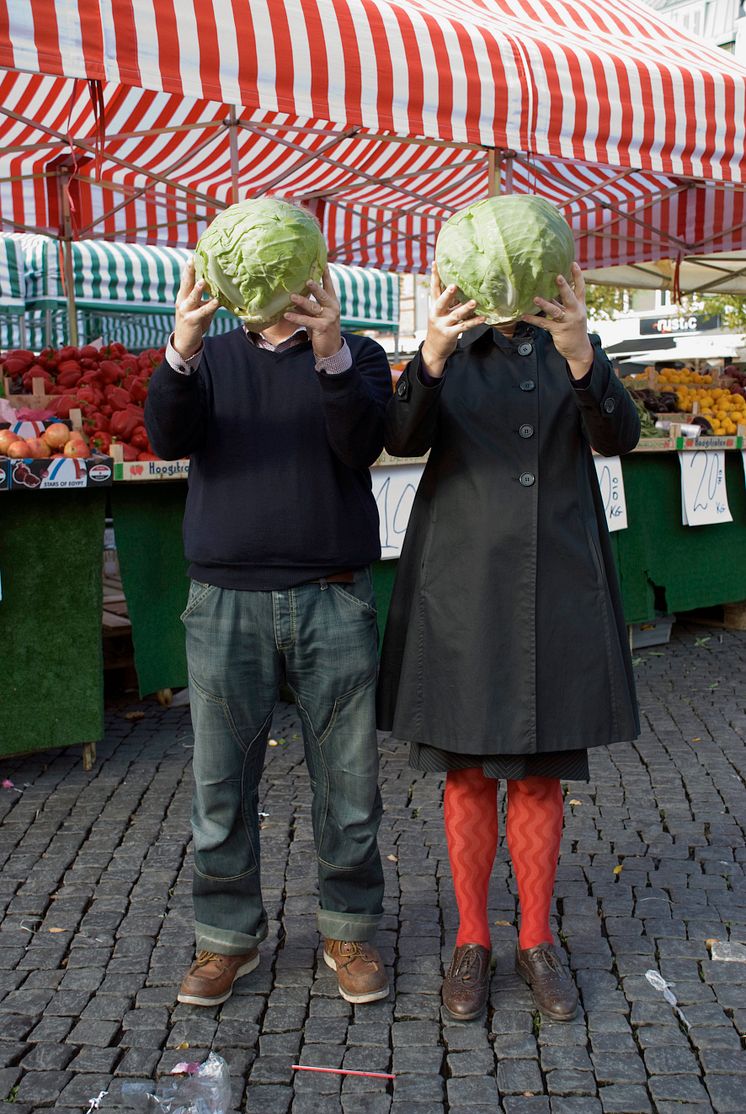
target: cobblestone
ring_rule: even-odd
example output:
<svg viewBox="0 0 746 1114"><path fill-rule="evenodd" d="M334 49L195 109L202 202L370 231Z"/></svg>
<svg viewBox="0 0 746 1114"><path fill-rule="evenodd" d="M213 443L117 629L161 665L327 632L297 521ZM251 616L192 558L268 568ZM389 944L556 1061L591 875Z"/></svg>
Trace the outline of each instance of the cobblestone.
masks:
<svg viewBox="0 0 746 1114"><path fill-rule="evenodd" d="M5 761L2 772L25 791L0 798L0 1094L20 1114L84 1111L102 1089L101 1111L120 1110L122 1083L151 1081L182 1059L201 1060L214 1048L229 1062L235 1111L291 1114L549 1114L743 1114L746 1089L746 965L716 957L738 956L746 941L746 746L746 633L677 626L670 645L635 655L644 733L636 743L591 752L591 782L567 785L568 801L552 922L581 992L581 1012L565 1026L541 1019L524 984L514 974L516 890L508 855L501 844L492 878L489 906L495 964L487 1014L472 1024L455 1024L441 1011L440 986L458 924L442 824L442 779L409 770L406 749L382 741L382 793L385 807L380 839L386 875L386 906L378 941L396 993L386 1002L352 1007L337 995L334 975L322 961L316 929L309 786L295 708L279 704L271 734L284 742L269 750L262 790L264 888L270 923L260 965L222 1006L207 1010L176 1004L176 985L192 956L189 711L142 702L143 719L129 722L114 708L93 771L83 772L78 748ZM644 976L652 968L671 984L690 1027L686 1027ZM394 1073L396 1080L293 1071L295 1064Z"/></svg>

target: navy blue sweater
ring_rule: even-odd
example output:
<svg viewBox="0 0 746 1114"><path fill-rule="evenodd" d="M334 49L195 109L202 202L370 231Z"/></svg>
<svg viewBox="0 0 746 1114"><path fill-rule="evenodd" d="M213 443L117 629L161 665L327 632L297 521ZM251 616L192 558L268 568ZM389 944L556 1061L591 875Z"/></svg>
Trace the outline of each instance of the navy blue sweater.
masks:
<svg viewBox="0 0 746 1114"><path fill-rule="evenodd" d="M310 341L278 353L254 347L240 327L229 333L207 338L199 370L191 376L180 374L163 361L151 379L145 411L146 429L155 452L165 460L190 456L189 484L184 521L184 544L191 578L221 587L254 590L277 590L341 570L363 567L380 555L378 517L368 469L382 450L385 405L391 396L391 377L384 349L370 338L345 334L354 361L350 370L334 376L316 373Z"/></svg>

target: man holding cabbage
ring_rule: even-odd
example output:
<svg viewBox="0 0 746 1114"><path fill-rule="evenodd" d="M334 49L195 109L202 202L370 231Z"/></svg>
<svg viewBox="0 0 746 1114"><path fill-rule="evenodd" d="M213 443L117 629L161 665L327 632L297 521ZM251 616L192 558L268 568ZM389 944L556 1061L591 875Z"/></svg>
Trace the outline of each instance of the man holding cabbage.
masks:
<svg viewBox="0 0 746 1114"><path fill-rule="evenodd" d="M260 885L258 789L278 686L284 680L295 693L313 792L312 815L319 887L318 927L324 939L324 961L337 972L340 993L353 1004L374 1001L388 994L387 974L372 941L382 913L383 875L377 840L381 811L375 719L377 624L369 565L380 555L377 512L368 469L382 449L385 405L392 392L386 353L372 339L340 333L340 309L326 264L326 247L319 227L308 212L270 197L229 207L213 222L196 246L196 266L187 264L177 299L175 329L163 363L151 379L145 420L154 450L165 459L191 457L183 533L191 583L184 615L194 736L193 883L197 954L178 991L181 1002L209 1006L227 1000L236 979L256 968L268 921ZM238 315L244 326L214 338L204 336L220 303Z"/></svg>
<svg viewBox="0 0 746 1114"><path fill-rule="evenodd" d="M587 335L584 287L569 227L553 205L530 195L506 195L479 202L448 220L437 241L429 328L422 348L403 373L387 411L386 449L399 457L431 453L416 495L393 591L380 667L380 726L410 744L410 764L419 770L445 774L445 828L460 922L454 951L443 985L444 1008L459 1021L479 1017L489 994L491 943L487 910L489 882L498 842L498 781L507 780L507 839L521 907L515 970L528 982L540 1011L551 1020L571 1020L579 999L554 943L549 916L563 824L562 780L589 779L587 749L637 737L639 724L626 629L591 448L607 456L631 451L640 437L637 410L594 337Z"/></svg>

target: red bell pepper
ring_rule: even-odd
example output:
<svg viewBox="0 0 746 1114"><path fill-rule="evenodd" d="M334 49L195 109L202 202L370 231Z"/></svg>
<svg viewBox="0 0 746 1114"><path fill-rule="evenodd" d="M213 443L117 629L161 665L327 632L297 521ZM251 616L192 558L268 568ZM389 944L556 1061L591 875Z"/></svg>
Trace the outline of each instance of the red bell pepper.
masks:
<svg viewBox="0 0 746 1114"><path fill-rule="evenodd" d="M119 382L124 373L120 364L109 359L103 359L99 365L99 370L103 382L107 384L113 385Z"/></svg>
<svg viewBox="0 0 746 1114"><path fill-rule="evenodd" d="M136 429L143 424L143 413L139 408L132 406L128 406L125 410L115 411L112 415L110 421L110 428L112 435L129 442Z"/></svg>
<svg viewBox="0 0 746 1114"><path fill-rule="evenodd" d="M141 425L136 428L129 439L131 444L139 450L142 451L148 451L150 448L148 437L145 428Z"/></svg>
<svg viewBox="0 0 746 1114"><path fill-rule="evenodd" d="M140 402L144 403L147 398L148 390L147 382L142 378L139 377L134 379L129 387L131 401L136 403Z"/></svg>
<svg viewBox="0 0 746 1114"><path fill-rule="evenodd" d="M80 384L86 386L92 386L101 389L103 385L101 376L99 370L89 370L82 375L80 382Z"/></svg>
<svg viewBox="0 0 746 1114"><path fill-rule="evenodd" d="M128 391L122 387L112 386L108 386L106 393L106 400L111 405L113 410L124 410L130 402L130 397Z"/></svg>
<svg viewBox="0 0 746 1114"><path fill-rule="evenodd" d="M86 432L104 431L109 432L109 422L108 418L98 411L94 410L90 410L84 415L83 425Z"/></svg>
<svg viewBox="0 0 746 1114"><path fill-rule="evenodd" d="M49 372L38 365L33 365L22 375L22 385L26 391L32 391L33 379L38 378L42 379L47 383L53 382L53 378Z"/></svg>
<svg viewBox="0 0 746 1114"><path fill-rule="evenodd" d="M69 418L71 408L75 408L77 404L75 397L69 394L63 394L55 400L51 407L56 416L62 418Z"/></svg>
<svg viewBox="0 0 746 1114"><path fill-rule="evenodd" d="M108 453L111 443L111 437L109 433L103 430L96 430L89 439L90 447L104 454Z"/></svg>
<svg viewBox="0 0 746 1114"><path fill-rule="evenodd" d="M80 368L72 369L59 373L56 380L59 386L67 389L75 386L80 382L82 375Z"/></svg>
<svg viewBox="0 0 746 1114"><path fill-rule="evenodd" d="M75 391L75 395L80 405L87 404L99 409L104 400L103 391L94 385L79 386Z"/></svg>

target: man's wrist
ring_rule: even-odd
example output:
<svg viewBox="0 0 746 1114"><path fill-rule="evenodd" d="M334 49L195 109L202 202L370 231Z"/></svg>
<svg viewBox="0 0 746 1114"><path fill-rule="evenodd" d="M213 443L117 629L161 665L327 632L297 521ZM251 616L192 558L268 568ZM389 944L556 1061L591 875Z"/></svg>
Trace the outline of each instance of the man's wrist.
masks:
<svg viewBox="0 0 746 1114"><path fill-rule="evenodd" d="M184 357L174 344L174 334L169 337L166 347L165 356L166 361L173 370L183 375L190 376L196 372L201 362L203 348L202 344L190 357Z"/></svg>
<svg viewBox="0 0 746 1114"><path fill-rule="evenodd" d="M315 358L317 361L331 358L337 355L342 349L345 342L341 334L337 334L337 336L324 338L325 343L319 348L313 343L314 339L312 336L312 346Z"/></svg>
<svg viewBox="0 0 746 1114"><path fill-rule="evenodd" d="M326 356L319 356L314 350L315 364L316 371L327 375L337 375L349 370L353 362L352 355L345 339L341 338L340 346L336 352Z"/></svg>
<svg viewBox="0 0 746 1114"><path fill-rule="evenodd" d="M186 343L174 333L171 339L172 345L176 354L184 360L189 360L201 352L204 343L200 340L197 345Z"/></svg>

